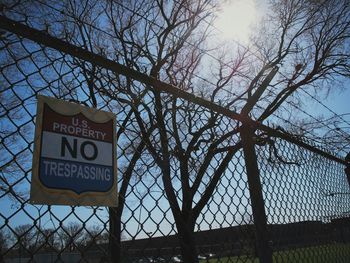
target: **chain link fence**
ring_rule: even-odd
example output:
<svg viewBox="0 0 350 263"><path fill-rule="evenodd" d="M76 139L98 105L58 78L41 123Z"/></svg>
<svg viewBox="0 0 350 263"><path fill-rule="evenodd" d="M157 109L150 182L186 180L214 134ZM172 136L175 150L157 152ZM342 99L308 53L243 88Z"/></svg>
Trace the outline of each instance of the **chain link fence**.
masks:
<svg viewBox="0 0 350 263"><path fill-rule="evenodd" d="M259 168L261 185L254 185L262 190L264 212L253 207L251 194L255 195L250 180L247 152L243 152L240 133L241 122L189 100L182 99L168 93L155 91L154 86L138 81L131 81L128 76L123 76L112 70L19 36L9 31L1 31L0 120L1 139L0 174L0 236L1 262L113 262L117 259L121 262L182 262L183 244L187 239L178 233L180 224L174 216L174 206L178 205L184 214L189 211L198 214L193 225L193 237L199 262L259 262L260 250L267 247L274 262L348 262L350 258L350 205L349 178L344 171L345 165L341 162L291 142L288 138L278 138L266 131L259 131L250 138L250 143L254 144L257 157L255 161ZM29 200L36 104L36 98L38 94L78 103L112 112L117 115L117 152L119 203L117 208L32 205ZM171 199L165 188L163 168L154 157L162 157L162 139L164 130L168 138L170 177L176 199ZM193 149L186 156L188 163L187 178L183 178L181 146ZM164 119L164 127L159 129L157 115L160 111ZM194 189L192 200L185 189ZM256 219L265 217L265 222ZM261 258L260 262L269 262Z"/></svg>

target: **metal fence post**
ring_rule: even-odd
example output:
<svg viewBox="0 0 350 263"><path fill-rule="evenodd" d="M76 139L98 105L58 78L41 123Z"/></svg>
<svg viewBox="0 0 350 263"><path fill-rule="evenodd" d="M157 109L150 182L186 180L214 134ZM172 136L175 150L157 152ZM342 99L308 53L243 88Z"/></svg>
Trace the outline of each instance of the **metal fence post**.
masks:
<svg viewBox="0 0 350 263"><path fill-rule="evenodd" d="M350 154L349 152L345 158L346 164L346 168L344 170L347 177L348 183L350 188Z"/></svg>
<svg viewBox="0 0 350 263"><path fill-rule="evenodd" d="M260 178L259 171L253 138L255 134L254 128L248 123L243 123L240 132L241 139L242 143L249 188L253 214L255 229L256 241L256 245L257 253L261 263L272 263L272 251L269 245L269 235L267 229L267 221L262 191Z"/></svg>
<svg viewBox="0 0 350 263"><path fill-rule="evenodd" d="M347 178L349 186L350 188L350 165L348 165L345 169L345 171Z"/></svg>

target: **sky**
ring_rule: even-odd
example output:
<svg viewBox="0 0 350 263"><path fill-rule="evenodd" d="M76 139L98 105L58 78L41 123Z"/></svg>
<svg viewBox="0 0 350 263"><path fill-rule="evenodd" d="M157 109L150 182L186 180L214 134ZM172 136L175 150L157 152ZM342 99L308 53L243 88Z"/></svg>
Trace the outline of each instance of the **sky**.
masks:
<svg viewBox="0 0 350 263"><path fill-rule="evenodd" d="M255 23L259 20L262 13L263 6L257 6L254 0L233 0L226 3L218 13L218 19L214 22L214 26L221 32L219 34L222 39L234 39L244 44L249 41L249 34L251 30Z"/></svg>

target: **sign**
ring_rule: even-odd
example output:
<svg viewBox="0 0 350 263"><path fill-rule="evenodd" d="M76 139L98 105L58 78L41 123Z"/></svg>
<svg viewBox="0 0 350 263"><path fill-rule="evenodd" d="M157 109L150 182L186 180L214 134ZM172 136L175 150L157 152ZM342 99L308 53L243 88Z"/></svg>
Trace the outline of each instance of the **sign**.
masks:
<svg viewBox="0 0 350 263"><path fill-rule="evenodd" d="M38 99L34 148L31 190L31 202L38 204L94 205L103 206L117 206L116 168L116 160L115 115L109 112L102 111L72 103L39 95Z"/></svg>

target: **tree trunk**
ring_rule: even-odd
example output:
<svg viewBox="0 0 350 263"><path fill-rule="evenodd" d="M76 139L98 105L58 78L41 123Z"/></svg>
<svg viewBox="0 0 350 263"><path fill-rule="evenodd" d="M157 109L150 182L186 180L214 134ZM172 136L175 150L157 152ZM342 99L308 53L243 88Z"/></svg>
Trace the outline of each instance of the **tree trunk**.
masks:
<svg viewBox="0 0 350 263"><path fill-rule="evenodd" d="M178 229L178 236L180 244L181 251L182 257L183 262L188 263L199 263L198 258L196 244L194 237L194 226L190 226L193 224L191 223L183 223L180 227L178 223L177 225Z"/></svg>
<svg viewBox="0 0 350 263"><path fill-rule="evenodd" d="M2 244L0 244L0 263L4 263L3 252Z"/></svg>
<svg viewBox="0 0 350 263"><path fill-rule="evenodd" d="M112 263L117 263L121 262L121 216L120 209L116 208L109 208L109 225L110 229L109 244L110 258Z"/></svg>

